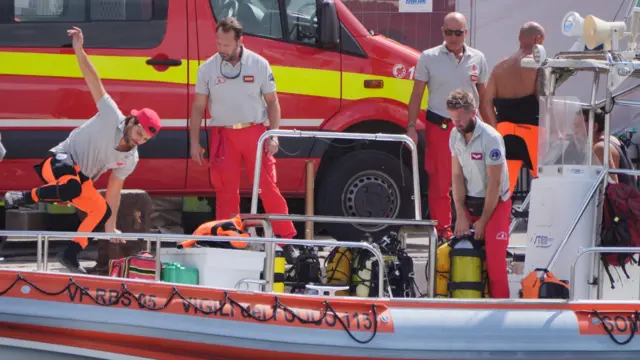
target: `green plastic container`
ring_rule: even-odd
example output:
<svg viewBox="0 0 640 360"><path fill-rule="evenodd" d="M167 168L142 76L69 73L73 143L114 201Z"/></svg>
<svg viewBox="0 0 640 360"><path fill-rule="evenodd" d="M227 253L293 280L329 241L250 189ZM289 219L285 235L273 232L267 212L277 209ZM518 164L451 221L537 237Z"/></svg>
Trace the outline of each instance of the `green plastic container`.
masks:
<svg viewBox="0 0 640 360"><path fill-rule="evenodd" d="M178 263L163 262L162 264L161 281L166 282L195 285L199 285L199 273L197 268L192 268L184 267L182 264Z"/></svg>

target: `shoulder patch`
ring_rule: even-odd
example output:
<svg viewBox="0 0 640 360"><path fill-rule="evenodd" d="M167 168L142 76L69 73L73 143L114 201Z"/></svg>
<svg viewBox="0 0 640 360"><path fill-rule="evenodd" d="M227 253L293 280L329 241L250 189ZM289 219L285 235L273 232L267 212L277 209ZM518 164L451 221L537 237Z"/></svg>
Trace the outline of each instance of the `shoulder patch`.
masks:
<svg viewBox="0 0 640 360"><path fill-rule="evenodd" d="M499 149L495 148L497 149L492 149L489 154L490 159L494 161L496 161L500 159L502 155L500 149Z"/></svg>
<svg viewBox="0 0 640 360"><path fill-rule="evenodd" d="M273 73L270 73L268 77L268 81L271 83L275 83L274 77Z"/></svg>

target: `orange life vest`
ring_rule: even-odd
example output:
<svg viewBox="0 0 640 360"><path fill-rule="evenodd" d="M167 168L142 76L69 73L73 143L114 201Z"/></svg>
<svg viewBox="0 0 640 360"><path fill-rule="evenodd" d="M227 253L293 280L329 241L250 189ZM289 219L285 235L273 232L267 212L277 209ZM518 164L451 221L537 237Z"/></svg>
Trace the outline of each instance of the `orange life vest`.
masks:
<svg viewBox="0 0 640 360"><path fill-rule="evenodd" d="M251 237L245 230L241 218L237 215L231 219L210 221L202 224L194 231L193 235L202 236L219 236L242 237ZM191 239L178 244L177 248L189 248L196 244L199 241L196 239ZM241 241L231 241L229 242L235 249L244 249L248 243Z"/></svg>

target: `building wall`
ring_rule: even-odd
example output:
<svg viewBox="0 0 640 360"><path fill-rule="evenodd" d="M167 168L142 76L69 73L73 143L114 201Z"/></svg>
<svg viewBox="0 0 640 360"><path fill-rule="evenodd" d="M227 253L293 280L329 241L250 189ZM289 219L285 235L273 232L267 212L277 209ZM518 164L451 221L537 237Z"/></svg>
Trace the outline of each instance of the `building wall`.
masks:
<svg viewBox="0 0 640 360"><path fill-rule="evenodd" d="M376 33L382 34L401 43L421 51L439 44L443 41L441 30L442 22L445 15L455 9L456 0L434 0L433 13L400 13L398 8L399 0L344 0L344 3L366 28Z"/></svg>

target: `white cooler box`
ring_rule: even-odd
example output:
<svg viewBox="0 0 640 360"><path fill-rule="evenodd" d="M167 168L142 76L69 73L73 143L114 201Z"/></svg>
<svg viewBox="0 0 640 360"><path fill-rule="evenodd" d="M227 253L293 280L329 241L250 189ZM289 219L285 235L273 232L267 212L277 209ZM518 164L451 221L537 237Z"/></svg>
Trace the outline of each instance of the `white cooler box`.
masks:
<svg viewBox="0 0 640 360"><path fill-rule="evenodd" d="M234 289L238 281L244 279L259 280L265 264L265 253L257 251L225 249L215 248L190 248L186 249L161 249L161 262L176 262L181 264L186 267L190 267L197 268L199 272L199 285L209 287ZM258 291L262 290L258 284L243 284L240 288Z"/></svg>

